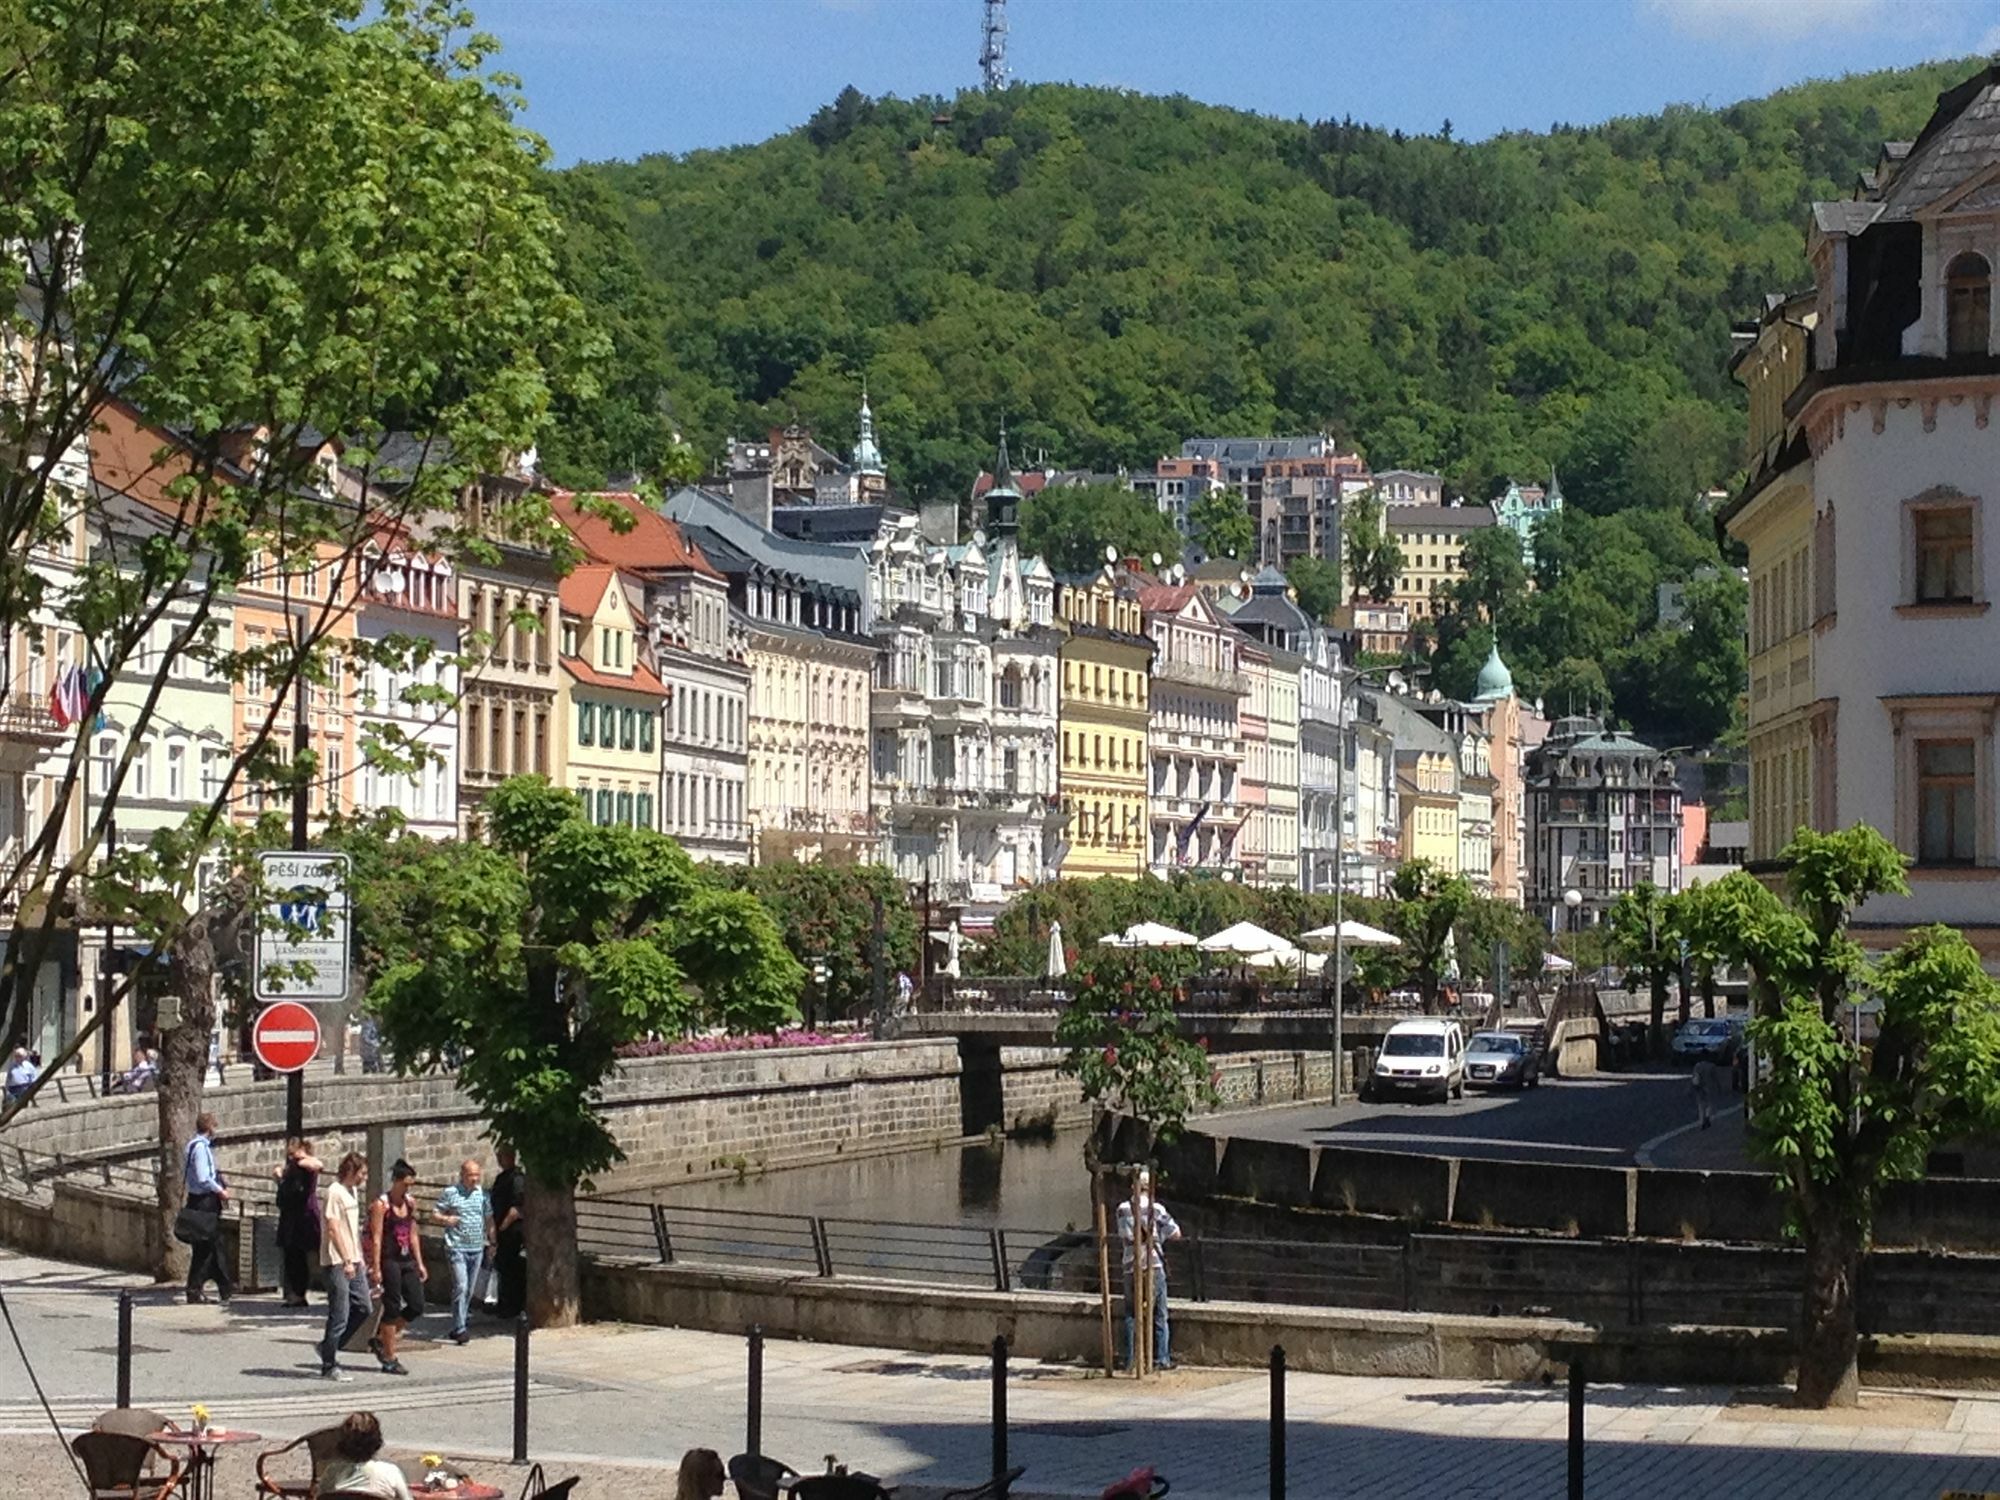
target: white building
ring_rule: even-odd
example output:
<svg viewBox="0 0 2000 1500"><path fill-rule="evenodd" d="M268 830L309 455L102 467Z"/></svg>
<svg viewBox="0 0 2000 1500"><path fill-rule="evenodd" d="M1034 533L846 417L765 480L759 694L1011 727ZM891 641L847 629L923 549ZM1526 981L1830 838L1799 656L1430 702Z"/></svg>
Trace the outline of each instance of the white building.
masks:
<svg viewBox="0 0 2000 1500"><path fill-rule="evenodd" d="M356 661L355 706L357 719L358 789L354 804L361 810L393 809L401 814L410 833L442 839L458 834L459 673L452 660L458 649L457 583L448 560L408 546L406 538L384 534L363 558L366 570L355 617L356 637L363 643L394 639L390 655L402 659L400 667ZM429 643L429 655L407 645L415 640Z"/></svg>
<svg viewBox="0 0 2000 1500"><path fill-rule="evenodd" d="M2000 579L2000 517L1987 508L2000 467L2000 428L1991 420L2000 377L1993 277L2000 255L2000 64L1991 64L1945 95L1915 142L1888 144L1853 199L1815 205L1806 240L1815 284L1805 307L1771 298L1759 323L1743 331L1735 368L1751 391L1751 478L1723 513L1727 528L1749 548L1751 869L1767 873L1796 828L1833 829L1866 822L1891 837L1911 861L1908 896L1876 898L1857 914L1853 932L1865 945L1890 946L1916 923L1960 926L1993 968L2000 965L2000 618L1991 608Z"/></svg>
<svg viewBox="0 0 2000 1500"><path fill-rule="evenodd" d="M1193 868L1218 873L1241 870L1239 841L1247 811L1241 797L1246 752L1241 718L1250 689L1238 655L1243 639L1194 582L1134 584L1155 649L1151 691L1149 813L1151 827L1149 861L1154 873L1165 874L1176 868Z"/></svg>

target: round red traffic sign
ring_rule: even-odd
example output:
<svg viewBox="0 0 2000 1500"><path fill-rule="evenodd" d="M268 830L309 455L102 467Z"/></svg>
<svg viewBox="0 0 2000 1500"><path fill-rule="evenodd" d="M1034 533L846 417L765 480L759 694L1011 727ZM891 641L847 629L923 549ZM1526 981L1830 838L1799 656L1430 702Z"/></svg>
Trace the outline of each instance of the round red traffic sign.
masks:
<svg viewBox="0 0 2000 1500"><path fill-rule="evenodd" d="M296 1002L278 1002L265 1007L255 1021L252 1033L253 1048L260 1062L275 1072L290 1073L303 1070L318 1054L321 1042L321 1028L317 1017L310 1007Z"/></svg>

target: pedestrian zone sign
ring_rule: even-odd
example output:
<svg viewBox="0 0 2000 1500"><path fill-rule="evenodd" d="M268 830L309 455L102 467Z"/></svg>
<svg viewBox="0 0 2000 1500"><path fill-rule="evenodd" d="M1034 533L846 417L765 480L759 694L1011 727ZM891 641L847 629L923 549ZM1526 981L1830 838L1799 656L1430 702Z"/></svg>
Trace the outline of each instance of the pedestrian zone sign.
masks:
<svg viewBox="0 0 2000 1500"><path fill-rule="evenodd" d="M259 854L265 903L257 929L253 993L258 1002L345 1000L349 983L349 857L342 853L265 851Z"/></svg>

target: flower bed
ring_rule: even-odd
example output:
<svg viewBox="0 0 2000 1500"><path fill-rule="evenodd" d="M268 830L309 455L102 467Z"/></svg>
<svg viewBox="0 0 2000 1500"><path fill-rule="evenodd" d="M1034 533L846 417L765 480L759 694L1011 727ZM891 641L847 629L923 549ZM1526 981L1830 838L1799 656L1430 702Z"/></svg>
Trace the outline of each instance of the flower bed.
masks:
<svg viewBox="0 0 2000 1500"><path fill-rule="evenodd" d="M621 1046L616 1050L619 1057L638 1058L661 1056L706 1055L751 1050L839 1045L864 1039L857 1033L827 1033L793 1027L775 1032L744 1035L723 1035L672 1040L650 1039Z"/></svg>

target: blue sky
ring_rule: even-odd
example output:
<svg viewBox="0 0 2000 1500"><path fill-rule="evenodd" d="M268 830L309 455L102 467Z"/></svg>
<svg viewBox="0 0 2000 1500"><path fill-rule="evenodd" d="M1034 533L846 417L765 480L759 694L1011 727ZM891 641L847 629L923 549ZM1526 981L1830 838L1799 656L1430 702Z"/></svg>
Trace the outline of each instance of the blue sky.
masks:
<svg viewBox="0 0 2000 1500"><path fill-rule="evenodd" d="M1172 93L1282 116L1342 117L1423 132L1450 118L1461 137L1653 111L1670 102L1722 104L1809 78L2000 49L2000 4L1982 0L1009 0L1011 73L1020 81L1068 81ZM524 79L530 125L548 138L561 163L754 142L801 123L849 82L870 94L950 94L977 82L981 0L472 0L481 26L502 40L500 65Z"/></svg>

